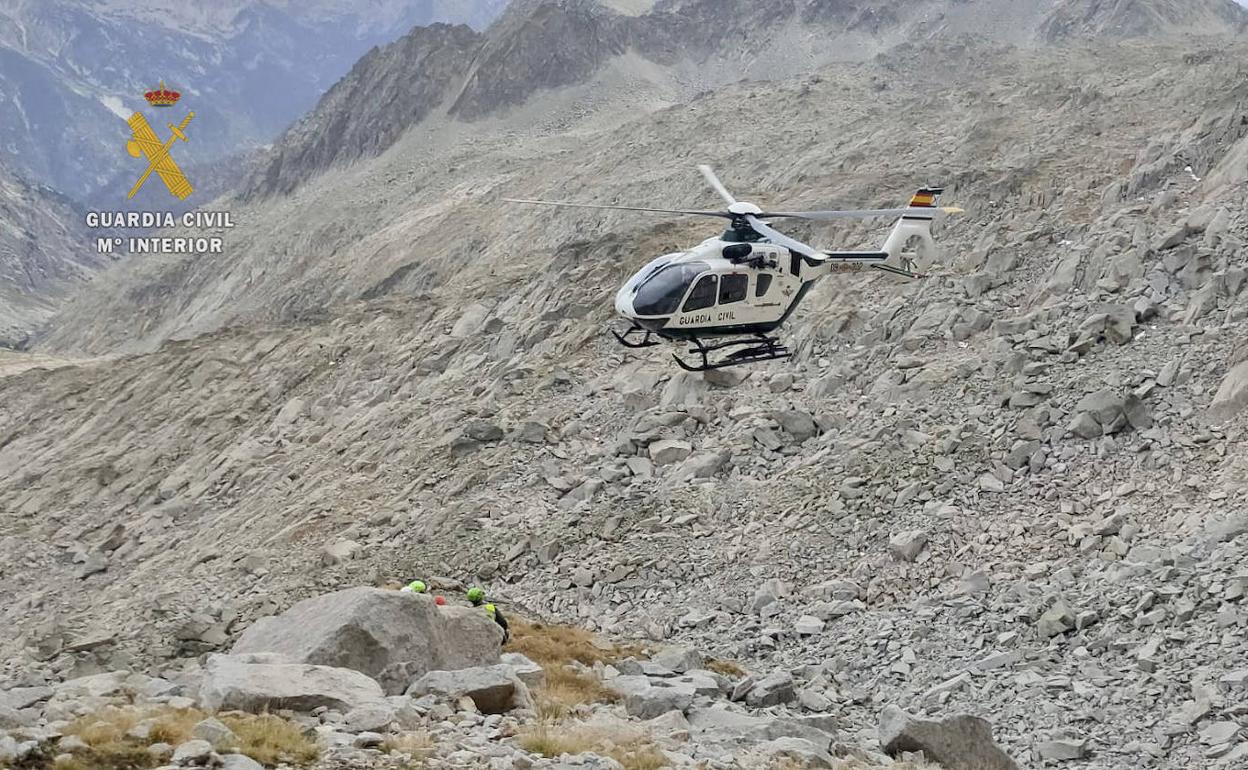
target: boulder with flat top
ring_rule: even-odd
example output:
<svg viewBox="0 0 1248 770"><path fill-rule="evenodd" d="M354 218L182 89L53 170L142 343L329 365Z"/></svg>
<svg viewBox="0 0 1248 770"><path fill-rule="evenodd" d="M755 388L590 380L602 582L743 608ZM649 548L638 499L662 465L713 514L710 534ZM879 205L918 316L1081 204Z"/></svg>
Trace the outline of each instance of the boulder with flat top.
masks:
<svg viewBox="0 0 1248 770"><path fill-rule="evenodd" d="M261 618L246 630L234 646L231 653L278 653L291 662L349 669L365 674L381 683L387 694L400 695L413 680L430 671L447 671L499 663L502 630L482 611L466 607L437 606L431 596L361 586L304 600L277 616Z"/></svg>

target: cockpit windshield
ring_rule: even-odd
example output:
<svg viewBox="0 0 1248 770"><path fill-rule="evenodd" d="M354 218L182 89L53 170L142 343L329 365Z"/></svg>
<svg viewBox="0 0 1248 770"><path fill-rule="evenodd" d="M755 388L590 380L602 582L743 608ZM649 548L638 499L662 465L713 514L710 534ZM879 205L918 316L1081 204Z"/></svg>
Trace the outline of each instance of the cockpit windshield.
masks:
<svg viewBox="0 0 1248 770"><path fill-rule="evenodd" d="M710 267L707 262L695 261L664 266L650 276L639 285L633 304L635 312L640 316L664 316L673 314L693 281Z"/></svg>
<svg viewBox="0 0 1248 770"><path fill-rule="evenodd" d="M644 283L666 265L676 258L682 255L679 251L676 253L666 254L655 259L648 263L640 270L635 275L626 285L626 289L635 294L638 287Z"/></svg>

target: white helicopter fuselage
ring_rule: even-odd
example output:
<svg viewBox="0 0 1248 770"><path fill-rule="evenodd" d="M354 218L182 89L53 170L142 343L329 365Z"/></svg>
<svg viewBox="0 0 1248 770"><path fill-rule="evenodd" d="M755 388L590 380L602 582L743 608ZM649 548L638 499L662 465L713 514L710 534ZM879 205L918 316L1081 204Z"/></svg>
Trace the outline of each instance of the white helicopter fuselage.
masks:
<svg viewBox="0 0 1248 770"><path fill-rule="evenodd" d="M665 255L649 263L622 287L616 296L615 309L623 317L664 337L680 338L714 331L719 334L764 332L775 328L785 317L802 289L803 280L789 271L790 251L763 241L748 244L753 265L732 261L724 256L724 249L742 245L711 237L688 251Z"/></svg>
<svg viewBox="0 0 1248 770"><path fill-rule="evenodd" d="M857 269L882 260L887 256L878 252L846 252L843 256L854 261L810 263L784 247L760 239L746 243L715 237L689 250L660 256L641 269L616 293L615 310L628 320L665 338L680 339L703 336L768 333L780 326L794 310L808 289L821 277L833 271Z"/></svg>

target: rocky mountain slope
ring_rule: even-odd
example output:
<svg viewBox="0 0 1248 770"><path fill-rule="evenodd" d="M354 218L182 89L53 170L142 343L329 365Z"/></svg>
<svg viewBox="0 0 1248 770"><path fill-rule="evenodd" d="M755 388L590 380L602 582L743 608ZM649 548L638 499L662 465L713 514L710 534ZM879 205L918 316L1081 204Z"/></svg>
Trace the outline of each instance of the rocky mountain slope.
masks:
<svg viewBox="0 0 1248 770"><path fill-rule="evenodd" d="M1178 31L1202 33L1243 32L1248 26L1248 17L1238 5L1220 0L1153 0L1149 2L1136 2L1129 0L1065 0L1055 5L1040 29L1041 37L1051 41L1074 36L1095 36L1138 37Z"/></svg>
<svg viewBox="0 0 1248 770"><path fill-rule="evenodd" d="M100 269L107 260L91 252L80 212L75 205L50 189L29 184L0 168L0 347L13 347L25 342L31 332L51 316L65 296Z"/></svg>
<svg viewBox="0 0 1248 770"><path fill-rule="evenodd" d="M361 9L358 4L338 1L307 3L235 1L204 6L155 0L111 0L105 4L80 0L8 0L0 5L0 147L5 164L25 176L85 202L125 200L114 181L127 173L129 157L124 154L125 116L145 106L142 95L162 79L181 92L197 114L195 140L187 145L185 155L194 162L209 162L267 142L302 114L370 47L393 40L414 26L443 21L485 25L503 8L505 0L446 2L442 0L381 0Z"/></svg>
<svg viewBox="0 0 1248 770"><path fill-rule="evenodd" d="M834 61L861 61L906 41L973 36L1022 45L1092 37L1105 40L1174 33L1226 34L1244 30L1248 14L1229 0L1174 3L1167 0L1050 4L1009 0L918 0L899 10L895 3L849 0L757 3L717 0L671 0L659 3L611 3L598 0L526 0L514 3L480 38L453 29L422 31L365 59L300 125L286 134L260 169L241 185L244 199L285 192L327 168L387 149L403 132L433 115L446 114L467 122L508 113L538 94L604 80L633 97L610 108L630 111L658 103L683 102L704 89L729 86L742 78L773 79L799 74ZM604 88L583 89L591 106ZM397 90L387 85L396 81L419 85ZM355 134L342 131L344 124L360 127Z"/></svg>
<svg viewBox="0 0 1248 770"><path fill-rule="evenodd" d="M312 178L289 194L240 206L227 259L154 259L106 276L46 342L50 349L139 350L145 354L0 378L0 589L21 599L3 608L5 677L57 679L103 667L142 667L220 649L253 619L324 589L440 574L488 582L504 606L577 622L611 635L690 643L758 670L787 671L806 713L833 715L847 739L871 747L886 704L929 715L964 709L990 718L1005 748L1023 766L1235 766L1244 759L1245 477L1242 447L1247 391L1243 190L1248 182L1243 40L1224 37L1027 48L940 39L777 82L749 82L653 111L578 110L579 86L558 90L501 118L466 123L432 118L377 157ZM710 160L742 198L799 206L896 204L920 183L942 183L967 212L938 233L944 254L921 284L857 275L824 282L787 327L795 360L706 379L677 372L663 350L623 353L603 335L613 291L644 259L710 235L705 223L504 207L499 198L516 195L700 206L712 200L691 166ZM879 242L878 230L859 225L793 233L851 247Z"/></svg>

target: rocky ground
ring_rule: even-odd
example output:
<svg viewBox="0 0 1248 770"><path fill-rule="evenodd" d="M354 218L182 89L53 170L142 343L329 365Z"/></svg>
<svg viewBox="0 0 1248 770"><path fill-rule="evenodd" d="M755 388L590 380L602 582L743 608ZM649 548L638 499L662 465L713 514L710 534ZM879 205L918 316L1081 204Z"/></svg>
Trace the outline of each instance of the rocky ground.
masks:
<svg viewBox="0 0 1248 770"><path fill-rule="evenodd" d="M110 350L124 338L146 354L0 378L0 589L18 599L3 607L3 682L28 687L116 669L156 673L228 648L251 622L325 590L434 576L487 584L505 609L591 628L607 637L683 645L793 683L780 709L821 722L835 741L876 753L888 707L937 718L964 711L987 718L1000 745L1023 767L1239 767L1248 753L1246 684L1244 403L1248 402L1243 205L1248 169L1240 42L1186 40L1046 51L950 45L904 49L866 65L838 65L797 81L748 85L649 115L592 117L559 134L489 135L490 126L463 129L465 144L418 147L410 135L381 157L246 213L238 248L273 261L149 265L78 303L47 349ZM518 193L619 203L701 205L710 200L690 166L712 157L740 196L797 205L893 204L919 183L942 181L967 213L937 234L944 253L921 284L860 275L826 281L787 327L795 360L705 378L678 373L663 350L624 354L603 338L611 293L645 258L710 235L699 223L642 221L630 216L504 210L496 199ZM793 234L858 247L879 234L848 228ZM142 294L142 314L121 319L117 297Z"/></svg>
<svg viewBox="0 0 1248 770"><path fill-rule="evenodd" d="M100 767L258 769L264 766L334 768L487 768L639 770L670 766L718 769L820 767L918 769L910 754L921 751L954 767L1016 768L993 742L986 722L968 716L942 723L922 721L895 709L886 714L879 733L885 755L838 742L838 720L785 707L794 700L793 677L782 671L757 680L732 670L733 679L705 667L717 665L692 649L671 647L654 654L619 648L572 629L528 625L516 618L510 646L531 651L543 665L516 651L499 652L504 633L480 609L456 604L435 605L434 598L385 589L357 588L312 598L250 627L228 654L215 654L160 677L117 671L0 691L0 766L70 770Z"/></svg>

